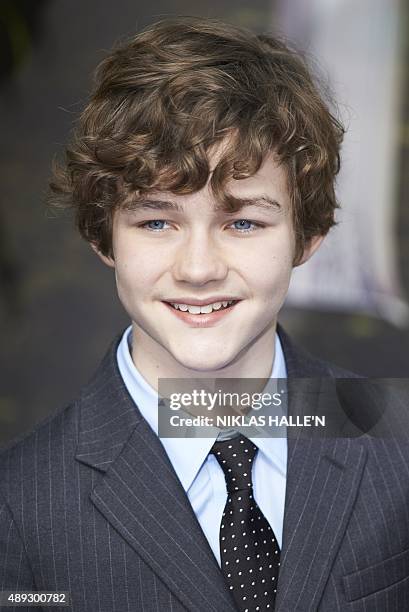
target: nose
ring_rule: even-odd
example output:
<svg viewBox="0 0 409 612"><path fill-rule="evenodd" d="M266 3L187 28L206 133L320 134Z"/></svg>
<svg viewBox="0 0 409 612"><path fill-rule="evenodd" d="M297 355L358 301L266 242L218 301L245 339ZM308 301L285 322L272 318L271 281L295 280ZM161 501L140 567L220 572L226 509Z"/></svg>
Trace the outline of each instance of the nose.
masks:
<svg viewBox="0 0 409 612"><path fill-rule="evenodd" d="M228 267L220 247L216 245L213 239L209 236L205 230L199 231L191 233L179 246L175 259L173 270L173 274L176 281L184 281L194 285L203 285L209 282L222 280L227 276Z"/></svg>

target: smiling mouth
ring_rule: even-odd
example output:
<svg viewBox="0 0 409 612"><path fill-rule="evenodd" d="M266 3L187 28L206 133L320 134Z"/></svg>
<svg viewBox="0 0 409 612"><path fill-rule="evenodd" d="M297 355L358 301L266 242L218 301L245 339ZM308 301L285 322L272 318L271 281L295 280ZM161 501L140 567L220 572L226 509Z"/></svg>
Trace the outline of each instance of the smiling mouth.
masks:
<svg viewBox="0 0 409 612"><path fill-rule="evenodd" d="M225 302L210 304L203 306L181 304L177 304L165 301L163 303L173 314L177 318L191 327L206 328L215 325L226 317L229 317L229 313L233 311L237 305L237 304L243 300L230 300ZM188 308L186 310L181 309L180 306ZM174 306L179 306L178 308Z"/></svg>
<svg viewBox="0 0 409 612"><path fill-rule="evenodd" d="M230 308L236 304L240 300L229 300L227 301L218 302L201 306L195 305L182 304L167 302L166 303L176 310L185 313L199 316L204 315L208 315L222 310L226 310Z"/></svg>

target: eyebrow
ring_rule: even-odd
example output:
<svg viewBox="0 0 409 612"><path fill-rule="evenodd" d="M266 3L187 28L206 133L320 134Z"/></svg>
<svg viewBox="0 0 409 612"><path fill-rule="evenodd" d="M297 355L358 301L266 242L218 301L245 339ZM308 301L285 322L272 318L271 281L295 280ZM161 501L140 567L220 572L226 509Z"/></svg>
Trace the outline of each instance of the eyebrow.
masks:
<svg viewBox="0 0 409 612"><path fill-rule="evenodd" d="M127 206L127 210L136 211L150 210L161 211L165 210L183 213L183 208L177 203L171 200L153 199L141 199L131 203ZM238 210L239 210L247 206L252 206L268 210L281 210L281 206L278 201L265 195L259 196L252 196L245 198L233 198L240 203Z"/></svg>

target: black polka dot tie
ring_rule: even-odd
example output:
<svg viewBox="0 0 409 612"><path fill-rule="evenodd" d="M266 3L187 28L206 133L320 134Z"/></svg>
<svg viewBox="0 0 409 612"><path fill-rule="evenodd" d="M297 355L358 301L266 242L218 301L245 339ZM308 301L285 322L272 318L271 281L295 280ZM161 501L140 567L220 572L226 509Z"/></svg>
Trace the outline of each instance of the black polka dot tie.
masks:
<svg viewBox="0 0 409 612"><path fill-rule="evenodd" d="M243 612L273 611L275 601L280 560L280 550L273 531L260 509L253 496L252 475L252 465L258 449L250 440L240 435L230 440L215 443L210 452L214 454L224 473L228 495L220 527L220 546L222 571L239 610Z"/></svg>

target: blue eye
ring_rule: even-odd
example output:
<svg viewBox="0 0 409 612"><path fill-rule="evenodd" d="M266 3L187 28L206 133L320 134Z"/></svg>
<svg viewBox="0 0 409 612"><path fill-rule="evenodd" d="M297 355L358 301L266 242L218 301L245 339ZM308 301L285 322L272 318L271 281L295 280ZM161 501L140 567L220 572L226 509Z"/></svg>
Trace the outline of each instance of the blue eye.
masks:
<svg viewBox="0 0 409 612"><path fill-rule="evenodd" d="M164 229L163 224L167 222L166 221L157 219L158 220L154 220L148 221L141 226L144 227L148 227L146 228L152 231L160 231Z"/></svg>
<svg viewBox="0 0 409 612"><path fill-rule="evenodd" d="M233 225L239 224L239 227L236 227L237 230L243 233L245 232L249 232L254 231L255 228L259 226L259 225L253 222L246 219L241 219L234 222ZM252 227L249 226L254 226Z"/></svg>

